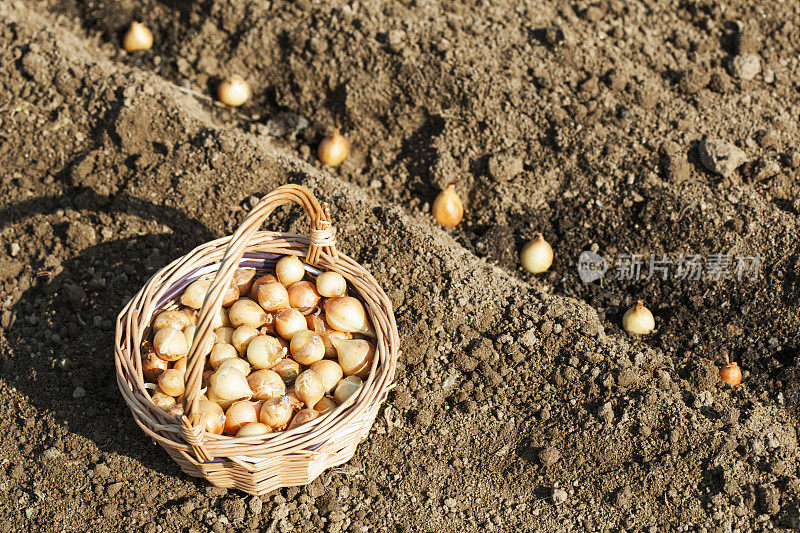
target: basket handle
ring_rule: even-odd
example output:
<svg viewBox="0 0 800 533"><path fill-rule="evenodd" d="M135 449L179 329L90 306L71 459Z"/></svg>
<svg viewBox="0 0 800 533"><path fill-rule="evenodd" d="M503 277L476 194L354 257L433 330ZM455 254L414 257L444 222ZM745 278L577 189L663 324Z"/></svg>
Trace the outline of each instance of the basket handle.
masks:
<svg viewBox="0 0 800 533"><path fill-rule="evenodd" d="M206 296L200 311L197 330L188 354L185 378L184 415L181 426L184 438L192 447L198 459L211 460L202 445L204 422L198 410L202 376L208 344L212 342L213 331L210 325L221 307L224 294L238 268L247 246L268 216L278 207L293 202L302 206L311 220L310 241L306 262L316 266L324 250L334 264L338 258L335 240L335 231L331 224L330 212L327 204L321 204L306 186L288 184L279 187L263 197L250 212L230 239L219 268Z"/></svg>

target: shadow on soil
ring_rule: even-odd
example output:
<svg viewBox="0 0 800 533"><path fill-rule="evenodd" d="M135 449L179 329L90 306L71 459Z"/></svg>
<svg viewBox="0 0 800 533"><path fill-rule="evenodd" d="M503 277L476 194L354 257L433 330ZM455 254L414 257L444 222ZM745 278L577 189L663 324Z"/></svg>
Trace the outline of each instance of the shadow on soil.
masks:
<svg viewBox="0 0 800 533"><path fill-rule="evenodd" d="M11 349L0 362L4 378L31 399L33 405L42 412L50 411L59 423L66 425L71 431L94 441L102 451L124 454L162 473L177 474L179 468L164 451L155 447L135 423L118 389L113 354L115 320L122 307L158 268L200 243L215 238L207 227L177 209L151 204L122 194L112 198L79 189L74 201L91 214L104 212L115 218L122 216L157 222L170 228L172 233L142 235L131 230L121 235L68 256L60 264L61 270L37 272L33 286L24 292L12 308L12 321L5 333ZM64 196L36 198L0 209L0 230L12 224L18 225L35 215L53 215L69 201ZM77 386L85 390L85 397L74 398ZM58 223L53 223L55 231L59 231Z"/></svg>

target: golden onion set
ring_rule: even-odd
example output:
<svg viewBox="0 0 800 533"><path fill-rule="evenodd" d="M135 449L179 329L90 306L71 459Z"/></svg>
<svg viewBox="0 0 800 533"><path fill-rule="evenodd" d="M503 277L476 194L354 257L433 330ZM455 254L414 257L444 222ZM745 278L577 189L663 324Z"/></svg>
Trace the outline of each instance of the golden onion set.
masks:
<svg viewBox="0 0 800 533"><path fill-rule="evenodd" d="M223 104L233 107L238 107L246 103L251 98L251 90L247 80L236 74L232 74L227 78L221 81L217 86L217 99ZM318 148L318 156L321 162L325 165L334 167L339 165L349 156L349 146L345 138L340 133L338 126L332 135L326 136L321 142ZM153 36L151 31L141 23L133 21L122 38L122 46L129 53L133 53L151 49L153 45Z"/></svg>
<svg viewBox="0 0 800 533"><path fill-rule="evenodd" d="M348 294L346 280L336 272L324 272L312 280L308 279L303 262L295 256L285 256L277 262L274 273L257 275L254 268L238 268L213 323L215 342L208 352L201 387L204 392L199 405L208 432L236 436L254 436L293 428L332 411L359 390L370 371L376 350L374 331L362 303ZM194 281L179 297L180 308L161 311L152 322L153 339L142 344L143 375L155 405L170 414L181 417L187 356L197 327L198 312L212 283L211 279Z"/></svg>

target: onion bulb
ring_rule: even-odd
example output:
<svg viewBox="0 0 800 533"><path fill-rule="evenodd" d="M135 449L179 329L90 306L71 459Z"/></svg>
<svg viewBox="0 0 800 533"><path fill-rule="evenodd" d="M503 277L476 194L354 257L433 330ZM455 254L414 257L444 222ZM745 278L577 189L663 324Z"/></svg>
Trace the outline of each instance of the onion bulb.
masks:
<svg viewBox="0 0 800 533"><path fill-rule="evenodd" d="M729 362L719 370L719 375L721 380L731 386L738 386L742 381L742 373L740 368L736 362Z"/></svg>
<svg viewBox="0 0 800 533"><path fill-rule="evenodd" d="M236 287L240 295L245 295L249 293L255 277L255 268L249 267L243 267L235 270L232 282Z"/></svg>
<svg viewBox="0 0 800 533"><path fill-rule="evenodd" d="M327 300L324 305L325 315L327 322L334 330L353 333L355 332L375 338L375 333L368 319L363 306L360 301L352 297L335 297Z"/></svg>
<svg viewBox="0 0 800 533"><path fill-rule="evenodd" d="M144 379L150 382L156 382L158 378L164 371L168 369L168 362L165 360L157 356L155 352L151 352L142 358L142 371Z"/></svg>
<svg viewBox="0 0 800 533"><path fill-rule="evenodd" d="M261 276L254 281L250 290L250 294L254 300L258 300L258 290L260 286L266 283L277 281L277 279L274 275L270 274L265 275Z"/></svg>
<svg viewBox="0 0 800 533"><path fill-rule="evenodd" d="M257 422L253 422L244 426L237 432L236 437L249 437L265 435L271 432L271 428L264 424Z"/></svg>
<svg viewBox="0 0 800 533"><path fill-rule="evenodd" d="M233 403L225 413L224 432L230 435L234 435L244 426L250 423L258 421L258 414L256 410L256 403L244 400Z"/></svg>
<svg viewBox="0 0 800 533"><path fill-rule="evenodd" d="M334 338L341 339L352 339L352 335L347 332L343 332L332 330L317 333L322 339L325 346L325 358L333 359L337 357L337 353L332 341Z"/></svg>
<svg viewBox="0 0 800 533"><path fill-rule="evenodd" d="M321 337L307 329L303 329L292 336L290 343L290 351L294 360L303 365L310 365L323 359L325 352L325 347Z"/></svg>
<svg viewBox="0 0 800 533"><path fill-rule="evenodd" d="M249 84L241 77L234 73L220 83L217 89L217 94L219 101L226 105L235 107L243 105L251 96L251 92Z"/></svg>
<svg viewBox="0 0 800 533"><path fill-rule="evenodd" d="M287 290L289 298L289 305L294 308L298 309L305 315L311 313L318 304L321 298L320 294L317 290L315 285L308 281L299 281L289 286Z"/></svg>
<svg viewBox="0 0 800 533"><path fill-rule="evenodd" d="M295 333L302 331L307 329L307 323L305 318L299 310L295 309L285 309L277 314L275 318L275 324L276 332L284 339L291 340Z"/></svg>
<svg viewBox="0 0 800 533"><path fill-rule="evenodd" d="M302 280L305 274L305 269L302 262L297 256L289 255L290 256L285 256L278 260L275 267L275 272L278 280L284 287L288 287Z"/></svg>
<svg viewBox="0 0 800 533"><path fill-rule="evenodd" d="M253 398L257 400L268 400L272 398L284 396L286 391L285 383L277 373L271 370L263 369L254 372L247 377L247 382L253 394Z"/></svg>
<svg viewBox="0 0 800 533"><path fill-rule="evenodd" d="M232 339L235 329L231 327L223 326L224 327L217 328L214 332L216 336L216 341L220 343L233 344Z"/></svg>
<svg viewBox="0 0 800 533"><path fill-rule="evenodd" d="M265 335L258 335L252 339L248 345L246 353L248 361L257 369L266 369L270 368L280 359L286 354L285 350L278 340L273 337Z"/></svg>
<svg viewBox="0 0 800 533"><path fill-rule="evenodd" d="M358 392L364 382L357 376L353 375L342 379L336 387L334 393L334 398L341 404L345 402L351 396Z"/></svg>
<svg viewBox="0 0 800 533"><path fill-rule="evenodd" d="M188 354L189 347L187 343L186 338L181 331L172 327L165 327L157 332L154 337L153 346L157 355L161 358L167 361L174 361Z"/></svg>
<svg viewBox="0 0 800 533"><path fill-rule="evenodd" d="M251 368L247 361L246 361L237 357L223 360L217 370L218 371L228 368L234 368L240 371L243 375L247 376L250 372Z"/></svg>
<svg viewBox="0 0 800 533"><path fill-rule="evenodd" d="M166 327L171 327L175 329L182 330L192 323L192 318L181 310L176 309L164 311L158 314L153 323L153 330L158 331Z"/></svg>
<svg viewBox="0 0 800 533"><path fill-rule="evenodd" d="M636 304L625 312L622 321L623 329L629 333L643 335L651 333L655 326L654 318L650 310L645 307L642 300L638 300Z"/></svg>
<svg viewBox="0 0 800 533"><path fill-rule="evenodd" d="M339 406L338 402L334 399L328 396L324 397L313 406L313 409L318 412L322 415L326 414L334 410Z"/></svg>
<svg viewBox="0 0 800 533"><path fill-rule="evenodd" d="M290 306L289 299L289 295L286 287L279 282L269 282L259 286L258 293L258 302L265 311L273 312L289 308Z"/></svg>
<svg viewBox="0 0 800 533"><path fill-rule="evenodd" d="M525 245L520 254L520 263L526 271L533 273L541 273L547 271L552 264L553 258L553 251L549 243L543 237L541 233L537 233L534 238Z"/></svg>
<svg viewBox="0 0 800 533"><path fill-rule="evenodd" d="M186 356L174 362L172 368L182 373L183 374L185 374L188 360Z"/></svg>
<svg viewBox="0 0 800 533"><path fill-rule="evenodd" d="M362 379L366 379L370 372L376 349L375 345L363 339L353 339L351 340L334 338L330 340L336 349L339 363L345 375L356 375Z"/></svg>
<svg viewBox="0 0 800 533"><path fill-rule="evenodd" d="M289 358L284 358L275 363L270 369L271 370L277 373L286 384L290 384L294 382L301 370L300 364L294 360Z"/></svg>
<svg viewBox="0 0 800 533"><path fill-rule="evenodd" d="M245 324L236 329L233 333L231 337L230 343L239 354L245 354L252 339L256 337L259 333L257 329L252 326Z"/></svg>
<svg viewBox="0 0 800 533"><path fill-rule="evenodd" d="M270 399L265 401L260 410L259 417L260 422L266 424L275 429L281 428L287 425L290 421L294 412L293 402L287 396L283 396Z"/></svg>
<svg viewBox="0 0 800 533"><path fill-rule="evenodd" d="M178 370L172 369L165 370L159 377L158 380L159 389L169 396L177 397L184 393L184 374Z"/></svg>
<svg viewBox="0 0 800 533"><path fill-rule="evenodd" d="M324 396L325 390L321 379L313 370L306 370L297 377L294 384L295 395L307 406L313 406Z"/></svg>
<svg viewBox="0 0 800 533"><path fill-rule="evenodd" d="M217 401L224 409L235 401L252 398L253 393L248 384L246 377L239 369L231 367L226 367L215 372L210 377L208 390L207 392L210 400Z"/></svg>
<svg viewBox="0 0 800 533"><path fill-rule="evenodd" d="M330 393L343 377L344 373L341 366L335 362L330 360L321 360L314 363L309 368L318 375L322 381L323 387L326 393Z"/></svg>
<svg viewBox="0 0 800 533"><path fill-rule="evenodd" d="M319 334L322 332L330 330L329 326L328 326L321 309L318 307L310 313L306 315L306 319L307 327L309 330Z"/></svg>
<svg viewBox="0 0 800 533"><path fill-rule="evenodd" d="M432 215L437 222L445 226L455 227L463 220L463 204L455 188L455 183L449 185L442 191L439 194L434 201L432 208Z"/></svg>
<svg viewBox="0 0 800 533"><path fill-rule="evenodd" d="M153 37L152 33L147 27L140 23L133 21L123 38L122 45L125 50L130 53L142 50L149 50L153 44Z"/></svg>
<svg viewBox="0 0 800 533"><path fill-rule="evenodd" d="M320 413L311 408L307 408L299 411L294 417L288 426L286 430L290 430L309 422L319 417Z"/></svg>
<svg viewBox="0 0 800 533"><path fill-rule="evenodd" d="M170 407L176 404L175 398L171 396L166 394L159 389L155 391L152 395L151 400L155 406L163 410L163 411L167 411Z"/></svg>
<svg viewBox="0 0 800 533"><path fill-rule="evenodd" d="M340 128L336 127L332 135L325 137L321 142L318 148L318 157L323 164L334 167L339 165L346 159L349 154L349 146L345 137L341 135Z"/></svg>
<svg viewBox="0 0 800 533"><path fill-rule="evenodd" d="M225 417L223 410L218 404L206 399L200 399L198 407L199 411L205 418L205 430L210 433L217 434L222 434L224 429Z"/></svg>
<svg viewBox="0 0 800 533"><path fill-rule="evenodd" d="M235 348L231 344L217 343L213 347L209 356L209 362L213 369L217 370L225 359L238 358L238 354Z"/></svg>
<svg viewBox="0 0 800 533"><path fill-rule="evenodd" d="M256 302L247 298L241 298L233 304L230 308L228 316L232 325L237 328L246 324L258 328L267 322L267 315L263 308Z"/></svg>
<svg viewBox="0 0 800 533"><path fill-rule="evenodd" d="M316 279L316 287L319 294L325 297L330 297L345 296L347 287L345 278L337 272L327 271L319 275Z"/></svg>

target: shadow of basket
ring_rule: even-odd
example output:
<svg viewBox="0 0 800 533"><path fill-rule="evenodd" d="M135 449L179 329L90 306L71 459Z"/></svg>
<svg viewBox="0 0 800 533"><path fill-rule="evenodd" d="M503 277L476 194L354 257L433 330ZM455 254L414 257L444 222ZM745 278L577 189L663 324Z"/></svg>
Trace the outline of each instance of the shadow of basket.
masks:
<svg viewBox="0 0 800 533"><path fill-rule="evenodd" d="M31 404L41 413L49 413L70 432L91 439L102 451L115 452L137 460L160 472L175 475L180 470L165 453L154 453L153 444L134 423L117 387L113 355L109 353L114 341L114 322L122 306L169 257L177 256L214 237L206 226L177 209L153 204L123 194L110 198L85 189L77 191L83 212L89 217L103 213L115 219L115 223L127 229L132 222L157 223L172 229L171 233L147 233L130 230L71 254L45 262L56 267L36 269L27 261L24 268L33 270L33 279L3 315L5 343L0 354L0 365L5 380L30 399ZM65 203L64 197L40 197L0 208L0 230L42 217L52 225L57 235L66 225L56 213ZM23 244L23 248L43 249L44 243ZM64 448L59 436L51 445ZM46 446L43 441L33 447Z"/></svg>

